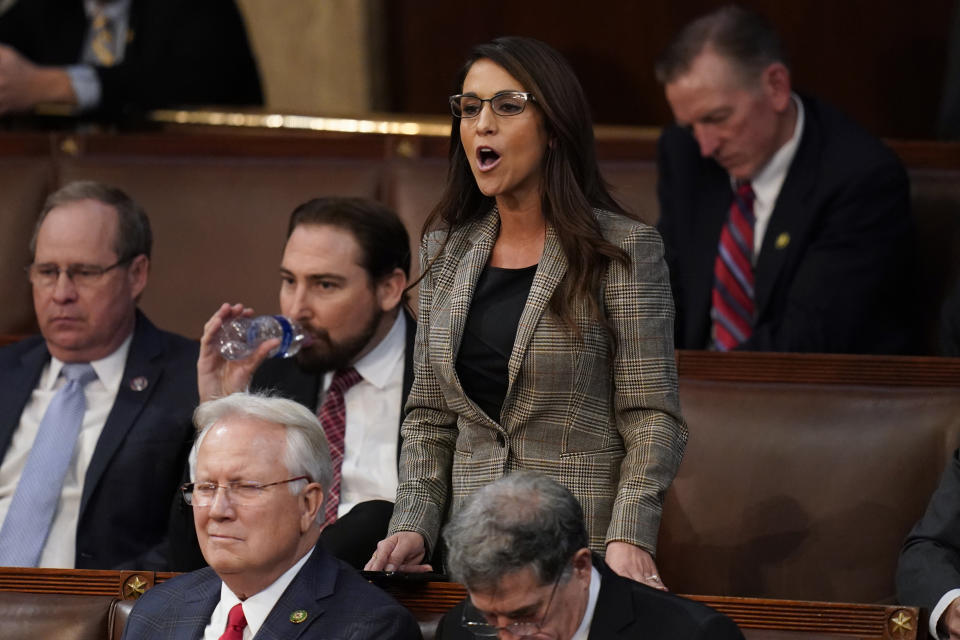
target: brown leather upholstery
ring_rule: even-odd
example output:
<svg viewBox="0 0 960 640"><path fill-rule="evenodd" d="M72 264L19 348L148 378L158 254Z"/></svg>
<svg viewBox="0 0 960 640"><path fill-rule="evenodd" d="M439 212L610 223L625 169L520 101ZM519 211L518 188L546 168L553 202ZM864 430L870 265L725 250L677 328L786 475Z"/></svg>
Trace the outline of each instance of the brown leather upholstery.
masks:
<svg viewBox="0 0 960 640"><path fill-rule="evenodd" d="M383 164L378 160L320 160L281 158L134 157L96 158L64 162L60 180L91 179L111 183L128 191L147 210L155 233L151 278L141 305L153 322L164 329L199 338L204 324L222 302L242 302L262 313L279 313L279 267L287 220L294 207L313 197L328 195L378 197Z"/></svg>
<svg viewBox="0 0 960 640"><path fill-rule="evenodd" d="M891 602L894 595L893 575L901 542L924 508L950 453L960 440L960 391L950 388L722 382L681 379L680 398L691 436L684 459L665 503L657 563L671 589L683 593L856 602Z"/></svg>
<svg viewBox="0 0 960 640"><path fill-rule="evenodd" d="M135 600L120 600L115 602L113 609L113 613L111 623L111 638L118 640L122 638L123 632L131 611L136 602Z"/></svg>
<svg viewBox="0 0 960 640"><path fill-rule="evenodd" d="M0 161L0 235L0 283L0 327L4 333L29 333L35 329L35 323L29 285L22 268L30 262L31 256L27 246L37 216L53 181L52 165L48 159L41 157L2 157Z"/></svg>
<svg viewBox="0 0 960 640"><path fill-rule="evenodd" d="M0 594L0 636L5 640L34 640L45 639L68 640L119 640L123 629L113 624L112 613L116 600L109 596L87 595L36 594L10 592Z"/></svg>

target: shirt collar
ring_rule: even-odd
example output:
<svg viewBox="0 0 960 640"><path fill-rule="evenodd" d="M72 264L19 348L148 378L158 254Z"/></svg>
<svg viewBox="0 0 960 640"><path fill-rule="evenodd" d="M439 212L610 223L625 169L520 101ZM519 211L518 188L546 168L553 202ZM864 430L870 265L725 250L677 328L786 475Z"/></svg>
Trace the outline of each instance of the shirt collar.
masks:
<svg viewBox="0 0 960 640"><path fill-rule="evenodd" d="M114 352L103 358L90 363L94 370L100 383L110 392L116 394L122 380L127 358L132 341L133 331ZM41 380L40 388L44 390L53 390L55 387L65 363L52 355L46 377Z"/></svg>
<svg viewBox="0 0 960 640"><path fill-rule="evenodd" d="M588 602L583 618L577 630L571 640L587 640L598 599L600 587L601 576L596 567L591 566L591 571Z"/></svg>
<svg viewBox="0 0 960 640"><path fill-rule="evenodd" d="M381 389L391 382L392 374L397 363L403 359L405 346L406 322L405 314L401 308L388 334L368 353L355 362L353 366L364 380ZM325 381L325 388L329 386L332 379L333 372L328 372Z"/></svg>
<svg viewBox="0 0 960 640"><path fill-rule="evenodd" d="M258 632L286 589L303 566L310 557L315 546L306 553L297 562L266 588L242 601L244 617L253 638ZM235 605L241 602L237 596L230 590L226 583L221 582L221 602L225 607L224 611L228 611Z"/></svg>
<svg viewBox="0 0 960 640"><path fill-rule="evenodd" d="M771 206L776 199L797 150L803 132L805 116L802 102L796 94L791 94L792 99L797 108L797 119L792 136L772 157L768 162L750 181L755 196L755 200L765 206Z"/></svg>

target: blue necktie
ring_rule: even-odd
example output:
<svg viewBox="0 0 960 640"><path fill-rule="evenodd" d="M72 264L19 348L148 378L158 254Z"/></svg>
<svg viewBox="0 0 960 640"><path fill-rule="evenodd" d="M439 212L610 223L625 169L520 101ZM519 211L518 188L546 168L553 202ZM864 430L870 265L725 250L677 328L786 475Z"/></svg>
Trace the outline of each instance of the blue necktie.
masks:
<svg viewBox="0 0 960 640"><path fill-rule="evenodd" d="M0 566L32 567L37 565L48 535L60 497L64 478L73 454L86 407L84 386L97 377L90 363L64 364L62 371L68 382L55 394L44 415L0 532Z"/></svg>

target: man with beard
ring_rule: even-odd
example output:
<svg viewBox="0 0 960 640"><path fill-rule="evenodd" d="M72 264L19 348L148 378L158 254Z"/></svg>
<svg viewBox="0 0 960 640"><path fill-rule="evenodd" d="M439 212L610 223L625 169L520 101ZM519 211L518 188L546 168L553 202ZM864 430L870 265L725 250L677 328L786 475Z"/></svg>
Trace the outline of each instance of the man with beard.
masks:
<svg viewBox="0 0 960 640"><path fill-rule="evenodd" d="M403 308L410 263L409 238L397 214L376 202L351 198L318 198L299 206L291 215L281 265L280 306L283 314L299 323L310 338L294 359L267 359L280 340L268 341L246 360L228 361L219 354L216 335L224 323L254 311L241 305L224 304L205 325L198 364L198 385L201 402L248 389L278 391L317 412L324 426L334 460L334 479L321 540L332 554L360 569L387 531L397 485L397 468L402 407L412 383L412 362L415 321ZM172 527L182 525L170 551L171 569L186 570L202 566L202 559L190 534L189 509L178 503Z"/></svg>

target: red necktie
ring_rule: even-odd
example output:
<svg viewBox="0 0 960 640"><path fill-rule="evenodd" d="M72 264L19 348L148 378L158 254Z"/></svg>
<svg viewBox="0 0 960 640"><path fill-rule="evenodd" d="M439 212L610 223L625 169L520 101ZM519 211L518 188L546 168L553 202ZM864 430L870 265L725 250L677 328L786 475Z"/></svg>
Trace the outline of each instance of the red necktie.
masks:
<svg viewBox="0 0 960 640"><path fill-rule="evenodd" d="M330 524L336 520L340 497L342 462L344 457L345 423L345 409L344 394L362 379L359 373L352 367L347 369L338 370L334 376L323 403L318 412L319 419L323 427L328 443L333 470L333 482L328 492L325 514L325 524Z"/></svg>
<svg viewBox="0 0 960 640"><path fill-rule="evenodd" d="M243 629L248 626L242 609L242 604L239 603L232 607L228 615L228 621L224 633L220 636L219 640L243 640Z"/></svg>
<svg viewBox="0 0 960 640"><path fill-rule="evenodd" d="M749 182L738 184L730 210L728 220L722 230L714 267L714 283L711 314L713 325L713 344L716 349L722 351L731 350L751 336L754 319L754 273L752 264L754 240L754 216L753 212L754 194Z"/></svg>

